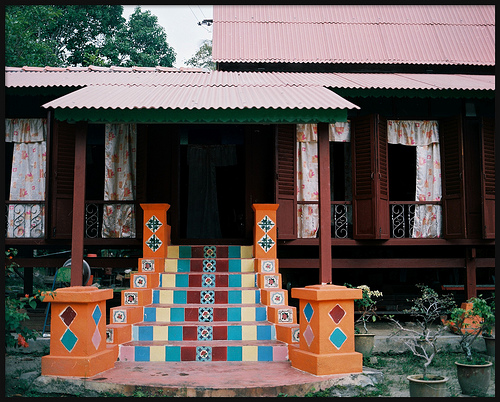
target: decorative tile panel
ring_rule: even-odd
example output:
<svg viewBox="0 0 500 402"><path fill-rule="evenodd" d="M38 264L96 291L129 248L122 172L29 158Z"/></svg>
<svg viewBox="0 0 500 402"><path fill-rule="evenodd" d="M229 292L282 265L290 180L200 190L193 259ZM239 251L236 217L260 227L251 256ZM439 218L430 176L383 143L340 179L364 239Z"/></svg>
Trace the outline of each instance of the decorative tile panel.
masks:
<svg viewBox="0 0 500 402"><path fill-rule="evenodd" d="M126 310L114 310L113 315L113 323L126 323L127 321L126 314Z"/></svg>
<svg viewBox="0 0 500 402"><path fill-rule="evenodd" d="M314 310L311 305L310 303L307 303L303 310L305 318L306 318L307 322L310 322L311 319L313 314L314 314Z"/></svg>
<svg viewBox="0 0 500 402"><path fill-rule="evenodd" d="M275 272L275 261L273 260L264 260L262 261L261 262L261 268L262 272L269 272L267 273Z"/></svg>
<svg viewBox="0 0 500 402"><path fill-rule="evenodd" d="M283 305L284 303L284 297L282 292L271 292L270 300L272 305Z"/></svg>
<svg viewBox="0 0 500 402"><path fill-rule="evenodd" d="M143 259L141 263L142 265L142 271L145 272L154 272L155 268L155 260L151 259L152 260L145 260Z"/></svg>
<svg viewBox="0 0 500 402"><path fill-rule="evenodd" d="M114 339L114 328L106 328L106 343L113 343Z"/></svg>
<svg viewBox="0 0 500 402"><path fill-rule="evenodd" d="M138 305L138 292L124 292L124 304L127 305Z"/></svg>
<svg viewBox="0 0 500 402"><path fill-rule="evenodd" d="M338 349L340 349L344 342L346 341L347 337L341 329L337 327L332 333L329 338L329 339L334 346Z"/></svg>
<svg viewBox="0 0 500 402"><path fill-rule="evenodd" d="M209 326L198 326L197 329L197 340L204 341L212 341L213 339L213 327Z"/></svg>
<svg viewBox="0 0 500 402"><path fill-rule="evenodd" d="M300 340L300 328L295 328L293 329L292 330L292 341L295 342L299 342Z"/></svg>
<svg viewBox="0 0 500 402"><path fill-rule="evenodd" d="M203 260L203 272L216 272L216 260L212 259L205 259L207 260Z"/></svg>
<svg viewBox="0 0 500 402"><path fill-rule="evenodd" d="M211 361L212 359L212 348L209 346L199 346L197 347L196 348L196 361Z"/></svg>
<svg viewBox="0 0 500 402"><path fill-rule="evenodd" d="M202 287L215 287L215 275L213 274L203 274L202 277Z"/></svg>
<svg viewBox="0 0 500 402"><path fill-rule="evenodd" d="M143 288L147 287L147 276L145 275L134 275L134 281L133 281L135 289L136 288Z"/></svg>
<svg viewBox="0 0 500 402"><path fill-rule="evenodd" d="M154 214L147 222L146 225L154 234L162 225L162 224Z"/></svg>
<svg viewBox="0 0 500 402"><path fill-rule="evenodd" d="M215 302L215 292L210 290L211 291L201 291L200 294L200 303L203 304L214 304Z"/></svg>
<svg viewBox="0 0 500 402"><path fill-rule="evenodd" d="M270 216L265 215L263 219L259 222L258 221L258 226L266 233L267 233L273 228L275 224L269 217Z"/></svg>
<svg viewBox="0 0 500 402"><path fill-rule="evenodd" d="M259 246L267 253L274 245L275 244L274 240L270 237L269 237L267 233L258 241Z"/></svg>
<svg viewBox="0 0 500 402"><path fill-rule="evenodd" d="M344 309L338 304L329 312L329 314L330 316L335 323L335 324L339 324L341 320L342 320L346 313Z"/></svg>
<svg viewBox="0 0 500 402"><path fill-rule="evenodd" d="M216 246L205 246L203 252L204 250L204 258L216 258L217 256L216 250Z"/></svg>
<svg viewBox="0 0 500 402"><path fill-rule="evenodd" d="M213 312L213 308L211 307L200 307L198 310L198 321L203 322L212 322L214 319Z"/></svg>
<svg viewBox="0 0 500 402"><path fill-rule="evenodd" d="M146 245L154 252L155 252L161 247L162 243L162 241L154 234L146 241Z"/></svg>
<svg viewBox="0 0 500 402"><path fill-rule="evenodd" d="M281 323L293 323L293 310L291 309L279 309L278 312L278 322Z"/></svg>
<svg viewBox="0 0 500 402"><path fill-rule="evenodd" d="M279 276L275 275L268 275L264 276L264 288L279 288Z"/></svg>

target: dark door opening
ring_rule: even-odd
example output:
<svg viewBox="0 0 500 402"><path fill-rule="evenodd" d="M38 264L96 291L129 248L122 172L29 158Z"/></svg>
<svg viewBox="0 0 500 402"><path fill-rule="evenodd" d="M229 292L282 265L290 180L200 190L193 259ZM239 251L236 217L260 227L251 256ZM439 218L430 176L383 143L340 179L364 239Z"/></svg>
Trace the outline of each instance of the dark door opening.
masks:
<svg viewBox="0 0 500 402"><path fill-rule="evenodd" d="M182 128L180 132L180 146L179 205L180 219L179 234L180 238L210 241L215 244L217 239L243 239L245 235L245 164L244 129L239 126L229 126L209 125L202 126L190 126Z"/></svg>

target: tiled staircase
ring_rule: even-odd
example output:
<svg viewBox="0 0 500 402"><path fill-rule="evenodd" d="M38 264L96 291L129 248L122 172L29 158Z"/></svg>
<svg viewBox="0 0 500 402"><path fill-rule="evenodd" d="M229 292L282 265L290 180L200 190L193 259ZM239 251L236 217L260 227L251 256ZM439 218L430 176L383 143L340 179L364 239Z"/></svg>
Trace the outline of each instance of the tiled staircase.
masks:
<svg viewBox="0 0 500 402"><path fill-rule="evenodd" d="M107 326L107 345L116 349L117 358L122 361L288 361L288 344L298 344L299 332L295 308L287 305L288 299L287 290L281 288L281 277L277 270L277 260L253 258L253 246L167 246L167 258L140 258L137 272L131 272L131 288L122 292L121 306L110 309L110 322Z"/></svg>

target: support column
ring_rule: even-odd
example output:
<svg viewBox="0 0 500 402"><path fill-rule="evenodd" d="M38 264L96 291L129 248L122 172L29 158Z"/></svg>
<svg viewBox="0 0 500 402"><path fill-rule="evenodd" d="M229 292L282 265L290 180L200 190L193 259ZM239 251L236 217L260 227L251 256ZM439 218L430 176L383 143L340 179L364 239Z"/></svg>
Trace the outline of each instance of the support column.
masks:
<svg viewBox="0 0 500 402"><path fill-rule="evenodd" d="M143 258L166 258L168 245L170 245L170 227L167 223L167 212L171 205L164 203L161 204L140 204L140 205L144 212L143 245Z"/></svg>
<svg viewBox="0 0 500 402"><path fill-rule="evenodd" d="M112 289L101 289L85 286L73 286L59 289L52 295L46 293L43 302L51 302L51 326L50 355L42 356L42 375L90 377L113 367L117 357L116 349L106 347L106 300L114 298Z"/></svg>
<svg viewBox="0 0 500 402"><path fill-rule="evenodd" d="M354 329L354 299L362 299L362 290L348 288L344 286L330 285L313 285L302 288L291 288L291 296L300 299L299 313L300 333L299 347L293 346L289 347L290 360L293 367L317 375L344 374L362 372L362 353L355 352Z"/></svg>
<svg viewBox="0 0 500 402"><path fill-rule="evenodd" d="M278 204L253 204L252 207L254 214L253 242L253 252L254 258L263 259L277 259L277 251L276 243L277 239L276 216L276 212L279 206Z"/></svg>
<svg viewBox="0 0 500 402"><path fill-rule="evenodd" d="M319 236L320 248L319 252L320 268L319 277L322 284L332 283L332 270L331 231L331 206L330 181L329 125L326 123L318 123L318 146L319 182L318 186L319 196Z"/></svg>
<svg viewBox="0 0 500 402"><path fill-rule="evenodd" d="M84 244L85 222L85 197L86 175L86 154L87 132L87 122L80 122L75 125L75 155L74 178L73 203L72 230L71 271L71 286L81 286L83 283L83 258Z"/></svg>
<svg viewBox="0 0 500 402"><path fill-rule="evenodd" d="M477 290L476 281L477 283L476 274L476 249L467 247L466 250L466 283L465 290L466 300L467 300L473 297L477 297Z"/></svg>

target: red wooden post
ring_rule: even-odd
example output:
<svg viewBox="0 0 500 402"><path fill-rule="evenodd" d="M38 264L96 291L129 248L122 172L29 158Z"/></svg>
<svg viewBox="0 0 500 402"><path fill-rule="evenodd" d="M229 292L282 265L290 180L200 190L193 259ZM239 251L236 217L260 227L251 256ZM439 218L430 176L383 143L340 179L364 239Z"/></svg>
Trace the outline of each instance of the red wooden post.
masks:
<svg viewBox="0 0 500 402"><path fill-rule="evenodd" d="M73 202L72 233L71 271L71 286L82 286L83 278L83 262L85 213L86 157L87 122L80 122L75 125L75 156L74 179Z"/></svg>
<svg viewBox="0 0 500 402"><path fill-rule="evenodd" d="M476 277L476 248L466 248L466 283L465 290L466 300L477 296Z"/></svg>
<svg viewBox="0 0 500 402"><path fill-rule="evenodd" d="M318 145L319 183L318 187L319 193L319 236L320 248L319 252L320 266L320 284L332 283L332 271L331 230L331 217L330 182L330 166L329 143L329 125L326 123L318 123Z"/></svg>

